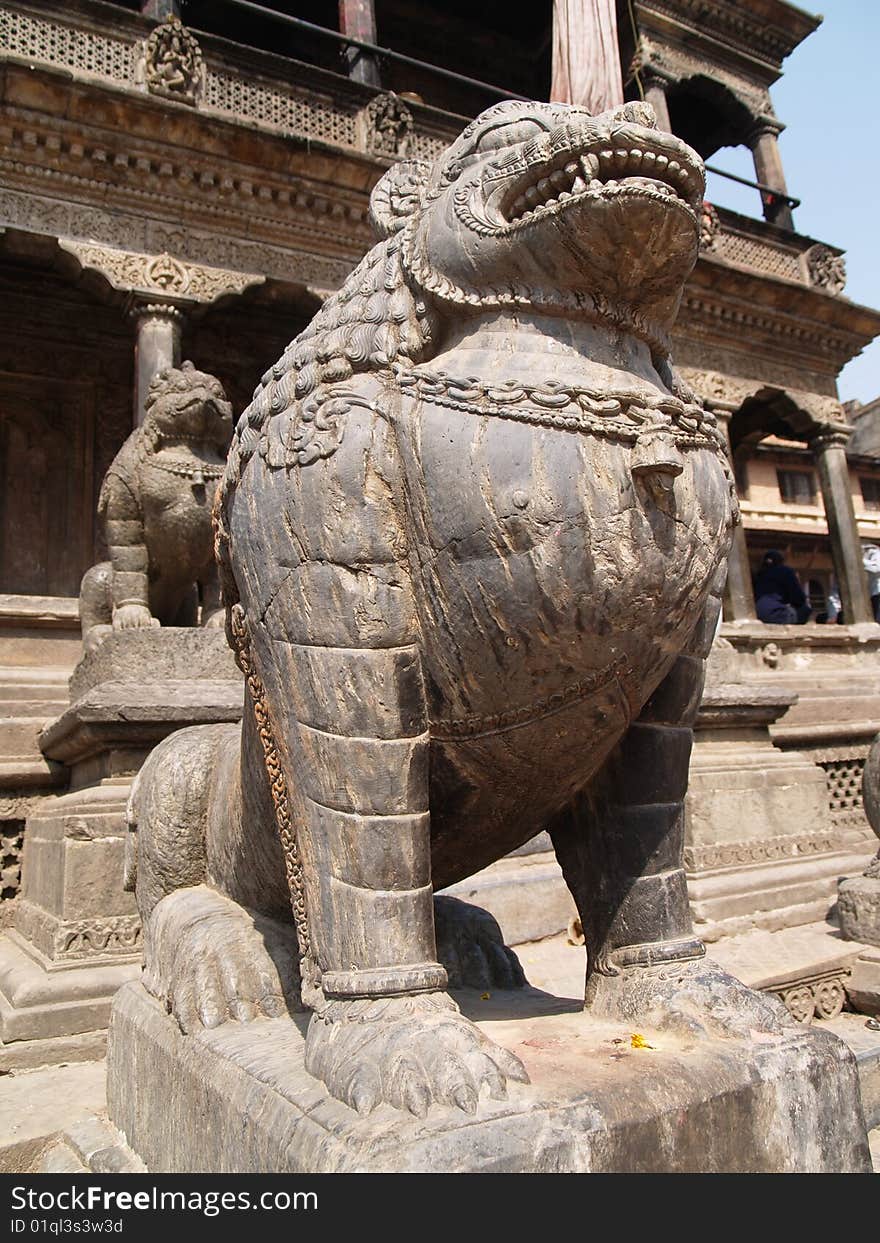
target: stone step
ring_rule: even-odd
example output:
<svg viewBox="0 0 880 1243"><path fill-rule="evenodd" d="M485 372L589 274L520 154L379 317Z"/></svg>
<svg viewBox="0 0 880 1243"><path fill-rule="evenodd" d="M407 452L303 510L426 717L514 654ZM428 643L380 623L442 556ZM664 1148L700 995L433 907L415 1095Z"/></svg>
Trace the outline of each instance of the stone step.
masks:
<svg viewBox="0 0 880 1243"><path fill-rule="evenodd" d="M23 688L21 697L7 697L0 694L0 723L4 723L10 719L15 720L39 718L44 723L53 719L68 707L68 700L58 697L46 697L39 698L25 697L25 688ZM29 697L33 688L26 688Z"/></svg>
<svg viewBox="0 0 880 1243"><path fill-rule="evenodd" d="M106 1070L104 1062L98 1060L4 1074L0 1079L0 1172L33 1172L49 1149L63 1142L64 1131L75 1128L92 1116L102 1114L106 1106Z"/></svg>
<svg viewBox="0 0 880 1243"><path fill-rule="evenodd" d="M37 1163L34 1173L143 1173L147 1171L143 1163L126 1145L123 1137L102 1113L85 1117L66 1127L61 1137L47 1149Z"/></svg>
<svg viewBox="0 0 880 1243"><path fill-rule="evenodd" d="M0 754L7 758L20 756L41 755L37 739L39 733L46 723L47 719L41 716L21 716L0 718Z"/></svg>
<svg viewBox="0 0 880 1243"><path fill-rule="evenodd" d="M47 760L38 753L37 755L0 760L0 790L25 788L30 789L39 789L48 788L63 784L66 780L66 770L62 765Z"/></svg>

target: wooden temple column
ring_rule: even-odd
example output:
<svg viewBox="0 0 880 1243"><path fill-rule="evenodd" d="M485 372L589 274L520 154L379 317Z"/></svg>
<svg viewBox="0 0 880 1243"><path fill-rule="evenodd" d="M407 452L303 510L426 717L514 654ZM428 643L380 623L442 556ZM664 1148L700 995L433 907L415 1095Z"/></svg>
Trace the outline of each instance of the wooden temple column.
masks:
<svg viewBox="0 0 880 1243"><path fill-rule="evenodd" d="M778 144L779 123L765 122L758 123L748 139L753 156L756 180L770 190L786 196L787 190ZM794 229L791 206L783 199L778 199L772 194L762 194L763 215L769 221L790 230Z"/></svg>
<svg viewBox="0 0 880 1243"><path fill-rule="evenodd" d="M757 617L745 530L741 522L734 529L732 544L728 557L728 572L724 598L724 616L727 621L754 621ZM729 430L730 413L715 406L714 411L718 420L719 431L723 434L732 471L734 466Z"/></svg>
<svg viewBox="0 0 880 1243"><path fill-rule="evenodd" d="M850 432L847 428L830 428L815 435L810 442L819 477L829 534L833 564L840 592L845 624L874 622L853 504L845 448Z"/></svg>
<svg viewBox="0 0 880 1243"><path fill-rule="evenodd" d="M658 130L672 132L670 117L666 92L668 84L667 80L648 65L640 73L645 102L651 105L655 113Z"/></svg>
<svg viewBox="0 0 880 1243"><path fill-rule="evenodd" d="M339 23L341 33L365 43L377 44L377 30L374 4L373 0L339 0ZM353 80L377 87L381 85L378 62L375 56L361 48L350 46L345 49L345 56L348 66L348 74Z"/></svg>
<svg viewBox="0 0 880 1243"><path fill-rule="evenodd" d="M136 304L130 313L136 324L134 407L134 426L140 426L144 417L144 406L152 379L161 371L178 366L181 360L181 343L183 316L179 308L169 303L151 302Z"/></svg>

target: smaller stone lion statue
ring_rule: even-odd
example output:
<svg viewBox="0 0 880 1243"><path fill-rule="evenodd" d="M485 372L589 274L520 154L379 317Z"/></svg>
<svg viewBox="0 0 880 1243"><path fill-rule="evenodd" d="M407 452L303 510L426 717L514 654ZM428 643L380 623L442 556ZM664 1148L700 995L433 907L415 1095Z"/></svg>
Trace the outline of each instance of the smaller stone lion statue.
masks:
<svg viewBox="0 0 880 1243"><path fill-rule="evenodd" d="M204 625L223 625L225 615L220 606L219 580L213 554L212 507L232 433L232 409L219 380L187 362L158 374L150 385L143 424L132 432L114 459L103 480L97 512L110 558L91 567L83 577L80 592L80 618L85 651L93 651L111 631L162 625L195 626L200 616Z"/></svg>

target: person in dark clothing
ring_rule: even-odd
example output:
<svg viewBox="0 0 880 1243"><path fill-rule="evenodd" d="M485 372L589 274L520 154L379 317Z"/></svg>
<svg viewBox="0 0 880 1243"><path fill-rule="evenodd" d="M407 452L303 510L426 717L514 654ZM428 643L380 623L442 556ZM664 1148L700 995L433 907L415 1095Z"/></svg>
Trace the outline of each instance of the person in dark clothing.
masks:
<svg viewBox="0 0 880 1243"><path fill-rule="evenodd" d="M765 554L754 582L757 616L762 622L776 624L805 623L811 611L805 594L793 569L785 564L782 553L772 549Z"/></svg>

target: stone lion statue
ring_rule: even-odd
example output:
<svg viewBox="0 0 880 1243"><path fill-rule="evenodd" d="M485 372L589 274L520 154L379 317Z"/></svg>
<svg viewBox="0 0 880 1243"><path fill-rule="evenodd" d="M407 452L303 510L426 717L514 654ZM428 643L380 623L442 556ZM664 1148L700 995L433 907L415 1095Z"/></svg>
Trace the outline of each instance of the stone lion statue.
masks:
<svg viewBox="0 0 880 1243"><path fill-rule="evenodd" d="M650 107L630 103L599 116L556 103L502 103L481 114L434 163L406 162L390 168L372 192L372 214L381 240L263 379L236 429L215 517L229 637L245 673L249 703L243 726L190 729L163 742L143 768L130 798L131 873L145 925L145 984L188 1029L308 1006L305 1066L336 1097L364 1113L382 1101L422 1116L433 1103L475 1111L482 1090L498 1097L525 1074L517 1056L486 1039L449 998L444 924L436 928L432 895L548 829L580 913L588 953L586 1004L596 1014L718 1036L780 1030L786 1011L705 962L692 928L683 864L683 807L694 718L715 627L735 509L730 474L715 422L674 374L667 336L697 252L704 179L699 157L676 137L657 131ZM498 981L516 975L491 928L472 918L464 937Z"/></svg>
<svg viewBox="0 0 880 1243"><path fill-rule="evenodd" d="M80 589L80 617L85 651L93 650L110 631L160 625L195 626L200 602L205 625L218 625L223 623L210 513L232 434L232 410L219 380L186 363L159 373L150 384L143 424L132 432L107 470L99 496L98 515L111 558L88 569Z"/></svg>

